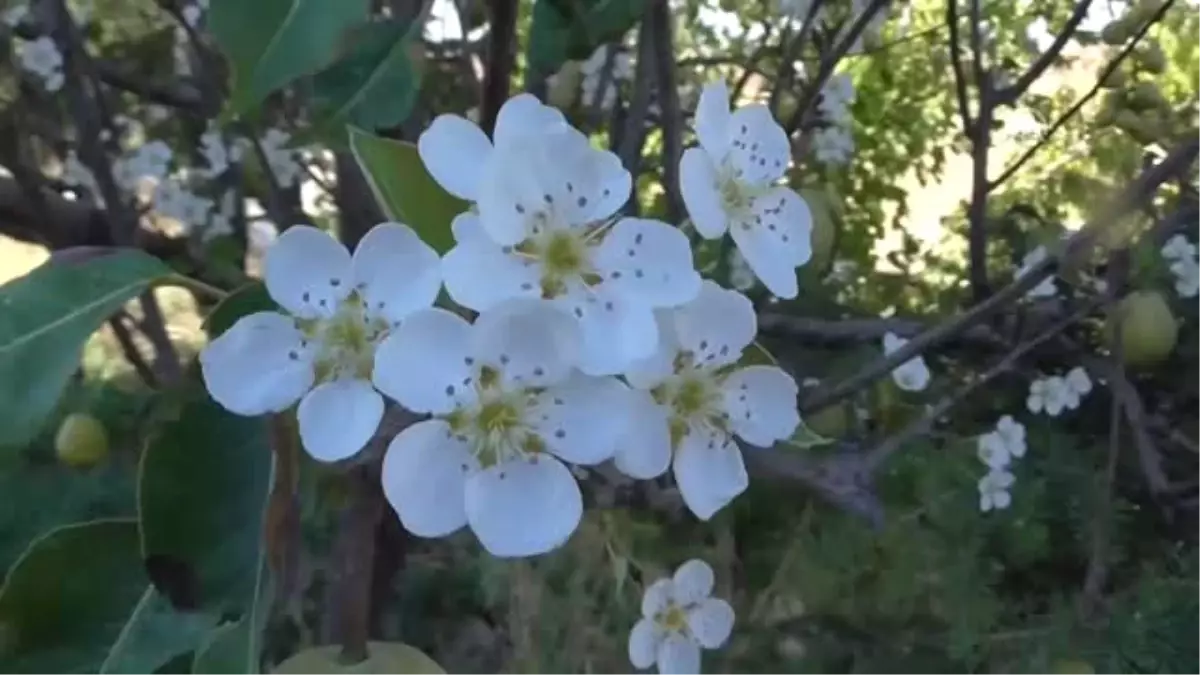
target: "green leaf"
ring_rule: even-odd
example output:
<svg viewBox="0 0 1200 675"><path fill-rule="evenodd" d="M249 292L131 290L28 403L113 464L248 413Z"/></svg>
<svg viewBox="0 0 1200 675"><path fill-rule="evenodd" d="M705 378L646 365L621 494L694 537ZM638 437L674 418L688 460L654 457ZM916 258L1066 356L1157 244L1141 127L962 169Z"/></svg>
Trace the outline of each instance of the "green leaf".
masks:
<svg viewBox="0 0 1200 675"><path fill-rule="evenodd" d="M151 585L147 585L141 599L134 608L119 636L99 669L100 673L152 672L175 656L194 649L208 633L217 620L212 614L181 612L174 609L168 600ZM104 583L98 579L94 583Z"/></svg>
<svg viewBox="0 0 1200 675"><path fill-rule="evenodd" d="M406 223L416 231L426 243L442 254L454 246L454 240L450 225L456 216L467 210L468 204L445 191L427 172L414 144L385 138L351 127L349 133L351 149L382 208L389 218Z"/></svg>
<svg viewBox="0 0 1200 675"><path fill-rule="evenodd" d="M369 642L368 647L368 658L364 661L349 665L343 664L340 660L341 647L333 645L307 649L295 654L279 664L273 672L278 674L287 673L297 674L318 673L442 673L446 672L435 661L419 650L406 644L397 642Z"/></svg>
<svg viewBox="0 0 1200 675"><path fill-rule="evenodd" d="M368 0L257 0L251 3L240 0L212 0L208 16L208 28L231 64L233 80L230 108L235 113L244 112L275 90L302 76L315 72L332 61L345 46L348 29L366 20L370 4Z"/></svg>
<svg viewBox="0 0 1200 675"><path fill-rule="evenodd" d="M138 500L143 550L152 581L177 607L218 612L241 611L252 603L257 582L264 509L271 480L272 461L266 420L234 415L202 395L184 404L178 418L166 424L148 446L142 457Z"/></svg>
<svg viewBox="0 0 1200 675"><path fill-rule="evenodd" d="M415 49L424 49L423 43L407 38L408 27L395 22L366 25L356 35L352 49L344 57L313 77L313 101L319 126L336 129L341 134L345 125L349 124L366 129L393 127L404 121L411 111L420 87L420 75L409 55Z"/></svg>
<svg viewBox="0 0 1200 675"><path fill-rule="evenodd" d="M565 61L586 59L599 45L618 39L634 26L643 13L643 0L536 0L533 9L527 51L528 66L542 77L555 73Z"/></svg>
<svg viewBox="0 0 1200 675"><path fill-rule="evenodd" d="M236 323L242 317L258 312L279 310L277 304L272 300L263 283L259 282L254 282L239 288L224 299L209 313L204 322L204 327L210 336L214 338L222 334Z"/></svg>
<svg viewBox="0 0 1200 675"><path fill-rule="evenodd" d="M818 434L812 430L801 420L792 436L781 443L797 449L806 449L834 443L834 439L826 438Z"/></svg>
<svg viewBox="0 0 1200 675"><path fill-rule="evenodd" d="M109 519L65 526L49 532L34 541L10 570L0 593L0 630L5 636L0 666L5 672L97 672L148 588L140 554L136 521L132 519Z"/></svg>
<svg viewBox="0 0 1200 675"><path fill-rule="evenodd" d="M106 320L127 302L149 288L154 281L170 273L169 269L157 259L138 251L122 250L79 262L52 261L0 287L0 408L4 413L4 423L0 425L0 446L22 444L34 436L45 419L53 410L63 390L78 367L83 344Z"/></svg>
<svg viewBox="0 0 1200 675"><path fill-rule="evenodd" d="M251 629L252 622L247 613L241 620L224 624L214 629L204 643L197 649L192 666L193 673L224 674L258 673L259 668L259 652L252 641L253 635Z"/></svg>

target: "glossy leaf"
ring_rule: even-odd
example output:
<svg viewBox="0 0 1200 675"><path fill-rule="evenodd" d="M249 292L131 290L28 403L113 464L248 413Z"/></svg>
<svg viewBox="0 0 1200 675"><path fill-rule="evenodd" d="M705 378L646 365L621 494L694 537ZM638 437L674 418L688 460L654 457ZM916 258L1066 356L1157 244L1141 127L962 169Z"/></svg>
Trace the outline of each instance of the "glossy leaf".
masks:
<svg viewBox="0 0 1200 675"><path fill-rule="evenodd" d="M313 77L313 97L318 125L336 129L339 135L346 123L367 129L391 127L403 122L410 113L420 87L420 75L411 56L424 49L423 43L409 39L407 26L391 22L368 25L356 32L352 49L336 62Z"/></svg>
<svg viewBox="0 0 1200 675"><path fill-rule="evenodd" d="M541 75L547 76L556 72L565 61L586 59L599 45L618 39L634 26L643 13L643 0L583 0L579 2L569 2L561 0L538 0L534 3L528 43L527 56L529 67Z"/></svg>
<svg viewBox="0 0 1200 675"><path fill-rule="evenodd" d="M450 225L454 218L469 207L466 203L446 192L427 172L414 144L379 137L356 128L350 128L349 134L351 149L383 210L389 218L408 224L432 247L440 253L448 251L454 244Z"/></svg>
<svg viewBox="0 0 1200 675"><path fill-rule="evenodd" d="M348 30L366 19L370 3L366 0L257 0L253 2L238 0L212 0L207 20L209 29L230 63L233 80L230 108L235 113L244 112L275 90L304 75L314 73L335 59L346 43Z"/></svg>
<svg viewBox="0 0 1200 675"><path fill-rule="evenodd" d="M104 322L127 302L149 288L154 281L169 274L170 270L159 260L138 251L121 250L79 261L53 260L0 287L0 408L5 414L4 424L0 424L0 446L20 444L30 439L53 410L63 390L78 366L84 343Z"/></svg>
<svg viewBox="0 0 1200 675"><path fill-rule="evenodd" d="M222 334L236 323L238 319L253 313L264 311L278 311L278 306L270 297L264 285L260 282L253 282L238 289L225 298L209 313L204 322L204 327L210 336L214 338Z"/></svg>
<svg viewBox="0 0 1200 675"><path fill-rule="evenodd" d="M272 464L266 420L233 415L203 395L185 403L176 419L167 423L150 443L142 458L138 503L146 565L154 584L180 609L221 612L245 610L254 597L260 555L264 508L270 484Z"/></svg>
<svg viewBox="0 0 1200 675"><path fill-rule="evenodd" d="M171 658L195 648L208 633L217 620L214 615L195 612L182 612L173 608L168 600L151 585L146 578L146 588L99 669L100 673L150 672L167 663ZM104 583L101 579L94 583Z"/></svg>

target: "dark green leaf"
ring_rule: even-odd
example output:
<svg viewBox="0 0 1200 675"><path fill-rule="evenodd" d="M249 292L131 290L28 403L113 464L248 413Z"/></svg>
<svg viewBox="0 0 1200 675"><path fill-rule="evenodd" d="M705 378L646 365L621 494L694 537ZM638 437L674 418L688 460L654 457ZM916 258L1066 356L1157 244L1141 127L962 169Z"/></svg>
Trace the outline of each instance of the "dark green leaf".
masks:
<svg viewBox="0 0 1200 675"><path fill-rule="evenodd" d="M217 621L216 617L203 613L181 612L173 608L168 600L150 585L147 586L141 599L134 608L120 634L99 669L99 673L118 673L151 672L177 655L195 648ZM102 584L103 580L95 579L95 583Z"/></svg>
<svg viewBox="0 0 1200 675"><path fill-rule="evenodd" d="M253 313L267 311L278 311L278 307L268 294L264 285L260 282L254 282L239 288L224 299L213 309L205 320L204 326L210 336L214 338L222 334L241 318Z"/></svg>
<svg viewBox="0 0 1200 675"><path fill-rule="evenodd" d="M0 446L20 444L29 440L52 411L69 379L78 367L82 347L91 334L128 301L147 289L157 279L171 271L157 259L137 251L123 250L78 262L52 261L0 287L0 408L5 414L4 424L0 425Z"/></svg>
<svg viewBox="0 0 1200 675"><path fill-rule="evenodd" d="M0 668L6 672L97 672L147 588L147 579L141 563L136 522L132 519L111 519L66 526L53 530L34 541L9 572L0 595L0 630L5 635L4 649L0 656Z"/></svg>
<svg viewBox="0 0 1200 675"><path fill-rule="evenodd" d="M252 601L257 581L264 508L269 490L272 462L265 419L235 416L204 396L185 403L177 419L165 425L143 454L139 487L139 509L143 549L152 581L178 608L219 612L244 610Z"/></svg>
<svg viewBox="0 0 1200 675"><path fill-rule="evenodd" d="M420 76L409 55L416 49L424 49L423 43L411 41L407 36L408 27L394 22L366 25L356 35L353 47L345 56L313 78L313 99L319 126L335 129L339 135L346 124L373 130L397 125L408 117L420 87Z"/></svg>
<svg viewBox="0 0 1200 675"><path fill-rule="evenodd" d="M259 652L252 642L251 623L249 615L245 615L241 620L224 624L214 629L196 652L192 667L193 673L226 674L256 673L259 669Z"/></svg>
<svg viewBox="0 0 1200 675"><path fill-rule="evenodd" d="M634 26L643 12L643 0L537 0L534 4L528 44L527 56L529 67L542 77L555 73L565 61L586 59L599 45L618 39Z"/></svg>
<svg viewBox="0 0 1200 675"><path fill-rule="evenodd" d="M455 244L450 225L454 218L469 208L466 203L446 192L427 172L413 144L379 137L351 126L349 133L351 149L382 208L389 218L406 223L416 231L426 243L440 253L448 251Z"/></svg>
<svg viewBox="0 0 1200 675"><path fill-rule="evenodd" d="M251 3L240 0L213 0L208 16L208 27L231 64L233 81L230 105L232 111L240 113L262 100L273 91L304 75L315 72L332 61L344 47L347 30L366 19L370 3L366 0L257 0Z"/></svg>

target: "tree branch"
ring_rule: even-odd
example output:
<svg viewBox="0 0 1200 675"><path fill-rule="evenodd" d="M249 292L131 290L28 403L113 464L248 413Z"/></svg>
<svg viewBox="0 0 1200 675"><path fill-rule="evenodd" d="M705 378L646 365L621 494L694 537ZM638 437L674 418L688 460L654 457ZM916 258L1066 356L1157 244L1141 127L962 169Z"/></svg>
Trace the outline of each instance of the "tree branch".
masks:
<svg viewBox="0 0 1200 675"><path fill-rule="evenodd" d="M490 135L494 128L499 109L508 97L510 85L509 81L514 66L516 25L518 9L516 0L494 0L489 3L491 10L491 28L487 56L487 68L484 79L480 110L480 125L484 132Z"/></svg>
<svg viewBox="0 0 1200 675"><path fill-rule="evenodd" d="M1031 86L1058 57L1071 37L1075 34L1079 25L1087 15L1093 0L1079 0L1069 18L1050 46L1037 59L1013 84L998 91L996 97L996 104L1001 105L1012 103Z"/></svg>
<svg viewBox="0 0 1200 675"><path fill-rule="evenodd" d="M786 31L781 39L781 46L782 58L778 75L769 100L768 106L773 116L777 116L783 92L790 88L795 72L794 62L799 58L804 45L816 23L815 18L824 4L824 0L812 0L797 34L788 43Z"/></svg>
<svg viewBox="0 0 1200 675"><path fill-rule="evenodd" d="M948 42L954 79L956 97L959 115L964 134L969 137L972 123L968 100L966 77L962 61L962 52L959 34L958 0L946 0L946 21L949 31Z"/></svg>
<svg viewBox="0 0 1200 675"><path fill-rule="evenodd" d="M684 211L678 180L679 164L682 153L682 121L676 80L672 17L667 0L653 0L644 20L651 21L652 46L658 96L662 117L663 148L662 153L664 187L667 198L667 219L672 222L680 220Z"/></svg>

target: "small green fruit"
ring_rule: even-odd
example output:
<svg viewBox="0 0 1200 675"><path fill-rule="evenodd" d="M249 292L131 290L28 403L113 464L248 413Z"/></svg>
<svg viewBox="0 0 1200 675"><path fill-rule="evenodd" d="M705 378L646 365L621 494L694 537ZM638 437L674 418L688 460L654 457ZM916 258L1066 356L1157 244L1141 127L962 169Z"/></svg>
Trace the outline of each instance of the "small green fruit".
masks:
<svg viewBox="0 0 1200 675"><path fill-rule="evenodd" d="M73 413L65 418L60 426L55 439L55 450L60 461L69 466L81 469L89 468L102 462L108 457L109 447L106 430L102 423L94 417L85 413Z"/></svg>
<svg viewBox="0 0 1200 675"><path fill-rule="evenodd" d="M1101 39L1107 44L1114 46L1119 46L1124 44L1131 36L1135 25L1125 17L1112 22L1105 26L1101 32Z"/></svg>
<svg viewBox="0 0 1200 675"><path fill-rule="evenodd" d="M1062 659L1052 663L1052 672L1058 675L1089 675L1095 672L1092 666L1088 662L1077 659Z"/></svg>
<svg viewBox="0 0 1200 675"><path fill-rule="evenodd" d="M1117 69L1107 75L1101 82L1101 87L1109 89L1118 89L1124 87L1128 81L1128 77L1123 70Z"/></svg>
<svg viewBox="0 0 1200 675"><path fill-rule="evenodd" d="M1126 109L1118 112L1114 120L1114 125L1125 131L1140 143L1150 143L1154 141L1157 135L1154 130L1148 126L1143 118L1135 111Z"/></svg>
<svg viewBox="0 0 1200 675"><path fill-rule="evenodd" d="M1110 315L1106 331L1110 348L1115 351L1117 346L1115 339L1118 320L1120 344L1125 363L1134 367L1148 367L1160 363L1168 357L1177 342L1178 328L1174 315L1162 294L1156 291L1137 291L1123 298Z"/></svg>
<svg viewBox="0 0 1200 675"><path fill-rule="evenodd" d="M1169 107L1169 103L1156 83L1148 81L1143 81L1137 83L1127 91L1128 100L1131 108L1141 111Z"/></svg>
<svg viewBox="0 0 1200 675"><path fill-rule="evenodd" d="M823 437L833 439L843 438L849 430L851 413L848 409L847 405L838 403L820 410L814 414L803 418L810 430Z"/></svg>
<svg viewBox="0 0 1200 675"><path fill-rule="evenodd" d="M332 645L307 649L291 656L275 668L274 673L445 673L436 662L422 652L406 644L385 642L368 642L368 659L358 663L350 664L341 663L340 647Z"/></svg>
<svg viewBox="0 0 1200 675"><path fill-rule="evenodd" d="M1135 61L1144 71L1154 74L1160 74L1164 72L1166 68L1166 58L1163 51L1157 42L1151 40L1137 50L1134 54Z"/></svg>
<svg viewBox="0 0 1200 675"><path fill-rule="evenodd" d="M575 102L582 78L581 65L579 61L568 61L562 65L547 93L547 102L552 106L564 110L569 109Z"/></svg>

